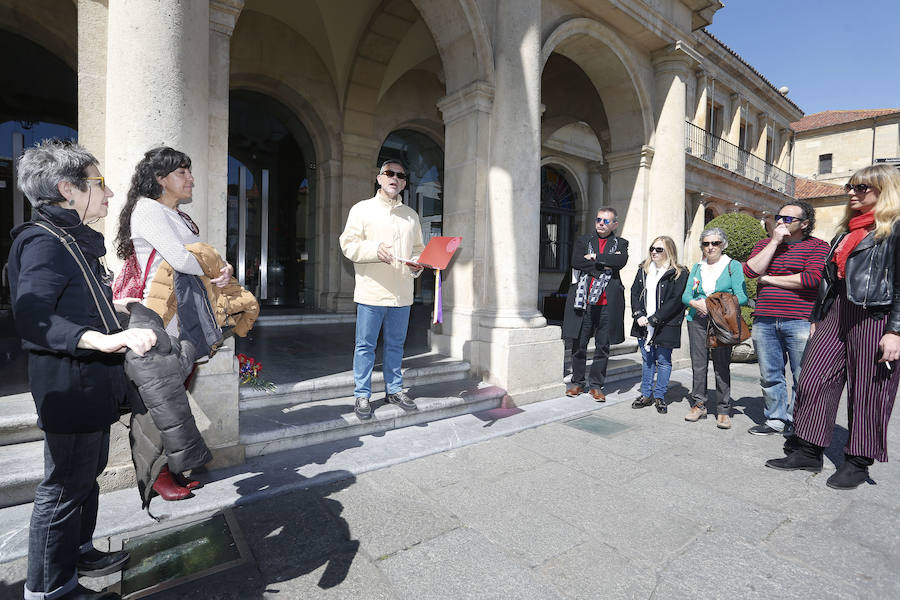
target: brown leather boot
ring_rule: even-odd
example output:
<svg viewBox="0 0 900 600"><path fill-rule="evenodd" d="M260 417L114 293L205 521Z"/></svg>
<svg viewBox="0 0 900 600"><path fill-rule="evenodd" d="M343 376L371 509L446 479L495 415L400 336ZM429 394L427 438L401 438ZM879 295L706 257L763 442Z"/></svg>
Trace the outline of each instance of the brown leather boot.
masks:
<svg viewBox="0 0 900 600"><path fill-rule="evenodd" d="M691 422L695 422L702 418L706 419L707 415L707 411L703 403L697 403L684 418L685 421Z"/></svg>
<svg viewBox="0 0 900 600"><path fill-rule="evenodd" d="M165 501L178 501L192 496L191 490L178 484L175 480L167 465L162 468L152 487L152 489L162 497Z"/></svg>

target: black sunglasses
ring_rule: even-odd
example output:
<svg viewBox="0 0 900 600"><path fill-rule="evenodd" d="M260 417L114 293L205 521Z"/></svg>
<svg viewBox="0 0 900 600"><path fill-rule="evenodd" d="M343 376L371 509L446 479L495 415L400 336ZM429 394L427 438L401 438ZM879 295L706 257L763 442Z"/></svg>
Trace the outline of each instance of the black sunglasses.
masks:
<svg viewBox="0 0 900 600"><path fill-rule="evenodd" d="M652 253L664 253L665 251L666 250L662 247L658 247L653 246L649 247L649 252Z"/></svg>
<svg viewBox="0 0 900 600"><path fill-rule="evenodd" d="M199 235L199 228L196 224L187 213L176 209L179 215L182 219L191 232L195 235Z"/></svg>
<svg viewBox="0 0 900 600"><path fill-rule="evenodd" d="M392 178L396 176L400 180L407 180L407 174L403 172L396 172L392 170L385 170L379 173L388 177L388 178Z"/></svg>
<svg viewBox="0 0 900 600"><path fill-rule="evenodd" d="M865 193L869 191L873 187L866 184L852 184L848 183L843 185L845 192L849 192L852 190L858 193Z"/></svg>
<svg viewBox="0 0 900 600"><path fill-rule="evenodd" d="M805 217L801 217L786 215L775 215L775 221L782 221L787 224L791 224L796 221L801 221L805 219Z"/></svg>
<svg viewBox="0 0 900 600"><path fill-rule="evenodd" d="M702 247L714 246L716 247L721 246L723 242L720 240L716 240L718 241L702 241L701 244Z"/></svg>
<svg viewBox="0 0 900 600"><path fill-rule="evenodd" d="M596 223L608 225L615 222L617 221L614 219L598 218L596 218Z"/></svg>

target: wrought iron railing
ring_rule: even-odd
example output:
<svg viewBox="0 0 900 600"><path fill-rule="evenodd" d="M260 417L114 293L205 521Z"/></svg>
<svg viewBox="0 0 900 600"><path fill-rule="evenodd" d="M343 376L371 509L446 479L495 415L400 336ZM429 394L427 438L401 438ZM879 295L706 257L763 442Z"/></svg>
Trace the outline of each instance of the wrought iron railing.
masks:
<svg viewBox="0 0 900 600"><path fill-rule="evenodd" d="M793 176L768 162L733 144L713 135L690 122L686 122L686 153L713 164L787 195L793 197L795 186L795 181Z"/></svg>

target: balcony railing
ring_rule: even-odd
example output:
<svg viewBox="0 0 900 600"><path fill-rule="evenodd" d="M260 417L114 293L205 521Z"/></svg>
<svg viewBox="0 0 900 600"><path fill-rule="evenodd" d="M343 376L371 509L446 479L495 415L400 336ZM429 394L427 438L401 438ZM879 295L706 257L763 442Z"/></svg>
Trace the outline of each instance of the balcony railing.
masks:
<svg viewBox="0 0 900 600"><path fill-rule="evenodd" d="M794 196L795 181L793 176L768 162L706 131L690 122L686 122L686 153L725 169L777 191L792 197Z"/></svg>

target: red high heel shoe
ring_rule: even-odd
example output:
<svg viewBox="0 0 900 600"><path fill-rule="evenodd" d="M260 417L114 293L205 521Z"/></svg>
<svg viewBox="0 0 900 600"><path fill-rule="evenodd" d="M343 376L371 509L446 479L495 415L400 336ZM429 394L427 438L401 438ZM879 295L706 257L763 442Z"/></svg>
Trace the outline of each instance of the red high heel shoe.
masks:
<svg viewBox="0 0 900 600"><path fill-rule="evenodd" d="M192 491L200 488L204 485L199 481L191 479L182 473L178 473L173 475L174 478L178 485L182 486Z"/></svg>
<svg viewBox="0 0 900 600"><path fill-rule="evenodd" d="M152 487L152 489L162 497L165 501L178 501L192 496L191 490L178 484L166 464L162 468L157 478Z"/></svg>

